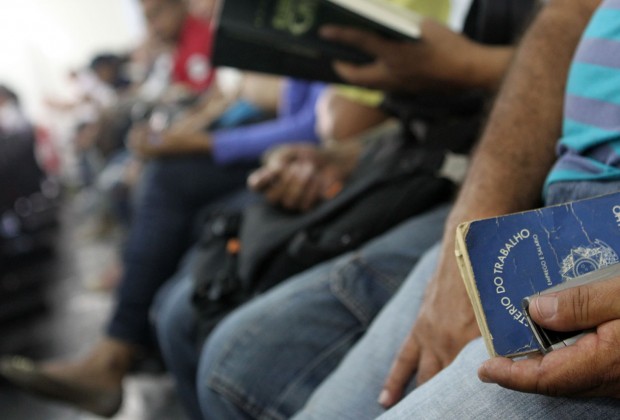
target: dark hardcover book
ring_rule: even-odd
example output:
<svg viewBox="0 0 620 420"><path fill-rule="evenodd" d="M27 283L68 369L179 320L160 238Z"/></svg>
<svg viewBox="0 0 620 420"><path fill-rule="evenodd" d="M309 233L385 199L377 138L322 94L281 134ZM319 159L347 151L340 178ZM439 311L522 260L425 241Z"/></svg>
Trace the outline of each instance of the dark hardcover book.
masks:
<svg viewBox="0 0 620 420"><path fill-rule="evenodd" d="M541 350L528 324L522 305L523 299L557 285L572 281L586 274L620 262L620 192L558 206L461 224L457 229L456 246L457 260L483 336L490 354L511 357L519 356Z"/></svg>
<svg viewBox="0 0 620 420"><path fill-rule="evenodd" d="M409 10L390 3L385 0L223 0L220 4L216 25L215 44L212 61L217 66L225 66L260 72L284 75L298 78L331 82L342 82L332 68L333 60L341 60L357 63L366 63L374 60L368 54L346 45L325 40L319 36L319 28L327 24L350 26L374 32L393 39L411 40L420 38L420 16Z"/></svg>

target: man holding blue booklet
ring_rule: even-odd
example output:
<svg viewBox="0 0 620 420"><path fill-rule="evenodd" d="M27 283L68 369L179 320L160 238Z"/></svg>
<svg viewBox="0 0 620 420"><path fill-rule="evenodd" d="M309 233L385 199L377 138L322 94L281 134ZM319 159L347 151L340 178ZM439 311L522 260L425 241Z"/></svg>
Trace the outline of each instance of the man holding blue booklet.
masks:
<svg viewBox="0 0 620 420"><path fill-rule="evenodd" d="M523 41L492 114L467 179L447 223L442 244L427 253L400 290L332 376L318 390L297 418L371 418L383 414L382 419L427 418L612 418L618 415L620 391L620 282L618 278L534 299L531 305L532 318L546 328L565 331L593 328L597 331L584 337L574 345L539 357L515 361L503 358L489 360L483 343L454 259L454 232L458 223L538 207L542 188L547 206L620 190L618 147L620 135L620 91L617 82L620 71L620 0L550 1ZM559 137L559 160L553 153Z"/></svg>

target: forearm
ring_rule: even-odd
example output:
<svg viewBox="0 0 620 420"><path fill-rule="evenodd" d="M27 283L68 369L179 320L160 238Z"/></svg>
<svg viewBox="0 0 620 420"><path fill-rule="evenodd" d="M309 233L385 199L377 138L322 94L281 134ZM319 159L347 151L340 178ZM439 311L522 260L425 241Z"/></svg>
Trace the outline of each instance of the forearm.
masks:
<svg viewBox="0 0 620 420"><path fill-rule="evenodd" d="M458 74L451 74L445 84L450 85L450 79L457 88L475 89L481 89L490 92L496 92L500 85L514 55L515 51L515 47L506 47L490 46L479 44L473 50L468 59L458 71Z"/></svg>
<svg viewBox="0 0 620 420"><path fill-rule="evenodd" d="M323 143L327 144L333 141L346 141L355 137L377 126L387 119L388 115L378 106L373 106L359 102L346 96L346 91L342 92L340 88L330 87L324 91L319 100L316 107L317 119L317 130ZM384 95L377 92L378 103Z"/></svg>
<svg viewBox="0 0 620 420"><path fill-rule="evenodd" d="M219 130L212 133L213 141L213 156L218 163L225 164L239 161L258 160L263 153L273 147L284 144L296 142L318 142L318 137L315 129L316 121L314 109L310 107L297 114L243 127Z"/></svg>
<svg viewBox="0 0 620 420"><path fill-rule="evenodd" d="M569 65L578 41L592 13L598 4L599 0L567 1L558 0L551 2L541 13L522 42L495 106L475 157L469 174L446 227L446 239L452 241L454 228L463 221L527 209L539 203L544 180L555 159L555 145L561 134L562 111L565 87Z"/></svg>
<svg viewBox="0 0 620 420"><path fill-rule="evenodd" d="M207 154L212 152L212 137L207 133L202 131L188 132L189 131L177 132L171 131L163 134L166 138L163 140L165 144L170 144L176 153L192 153Z"/></svg>

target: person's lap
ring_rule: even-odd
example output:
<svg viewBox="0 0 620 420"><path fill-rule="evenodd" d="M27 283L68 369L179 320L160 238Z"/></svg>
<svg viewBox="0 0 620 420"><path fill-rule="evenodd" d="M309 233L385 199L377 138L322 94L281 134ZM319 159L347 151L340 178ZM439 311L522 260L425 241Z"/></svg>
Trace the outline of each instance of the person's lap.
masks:
<svg viewBox="0 0 620 420"><path fill-rule="evenodd" d="M614 400L574 400L519 393L504 389L496 385L482 383L477 376L477 369L488 356L482 339L475 340L464 349L453 363L427 383L416 389L411 386L407 397L387 414L377 401L385 378L393 360L412 324L423 298L424 287L437 262L437 246L425 256L399 291L377 318L362 340L353 348L338 368L317 390L302 411L295 416L295 420L336 418L346 420L374 419L378 416L385 420L420 418L427 419L468 418L504 418L511 419L544 418L610 418L618 412L618 402Z"/></svg>
<svg viewBox="0 0 620 420"><path fill-rule="evenodd" d="M330 373L363 333L384 304L389 300L417 260L440 236L448 206L443 206L425 214L413 218L362 248L359 253L351 254L318 266L293 278L233 313L216 329L203 348L198 377L198 394L205 418L287 418L300 408L319 383Z"/></svg>
<svg viewBox="0 0 620 420"><path fill-rule="evenodd" d="M439 247L435 246L427 252L390 302L381 312L368 331L350 352L334 372L316 391L301 412L297 414L296 419L355 419L374 418L385 411L377 401L391 364L410 328L416 316L423 298L427 282L435 268Z"/></svg>
<svg viewBox="0 0 620 420"><path fill-rule="evenodd" d="M480 382L476 373L479 365L489 357L480 338L465 348L453 363L430 381L417 389L410 388L408 396L399 404L380 418L387 420L416 418L433 419L458 418L507 418L511 419L542 418L610 418L618 415L619 404L617 400L603 399L576 399L554 398L516 392ZM396 354L413 324L423 297L424 286L432 274L437 261L437 247L427 253L405 282L399 291L378 316L364 337L349 353L333 374L318 388L302 411L297 414L296 419L322 419L326 418L353 419L374 418L386 412L377 402L382 386ZM619 191L620 183L579 183L554 184L547 192L547 204L551 205Z"/></svg>
<svg viewBox="0 0 620 420"><path fill-rule="evenodd" d="M618 417L620 402L610 399L580 399L554 398L538 395L521 393L505 389L493 384L485 384L477 378L477 369L488 357L482 338L472 342L462 351L454 362L430 381L409 394L402 402L382 416L380 420L428 419L473 418L530 419L607 419Z"/></svg>

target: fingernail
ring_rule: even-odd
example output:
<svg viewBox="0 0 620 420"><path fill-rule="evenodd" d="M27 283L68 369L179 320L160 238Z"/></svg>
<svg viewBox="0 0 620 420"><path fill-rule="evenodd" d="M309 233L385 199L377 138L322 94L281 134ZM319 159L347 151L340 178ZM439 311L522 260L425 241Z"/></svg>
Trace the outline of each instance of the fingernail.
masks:
<svg viewBox="0 0 620 420"><path fill-rule="evenodd" d="M479 369L478 372L478 376L480 380L484 383L491 383L491 381L487 373L488 368L487 367L487 363L483 363Z"/></svg>
<svg viewBox="0 0 620 420"><path fill-rule="evenodd" d="M390 399L390 394L388 390L382 390L378 399L378 403L383 406L387 406L390 402L391 398Z"/></svg>
<svg viewBox="0 0 620 420"><path fill-rule="evenodd" d="M551 319L556 315L558 307L558 300L556 296L543 296L536 297L535 302L536 307L540 314L544 319Z"/></svg>

